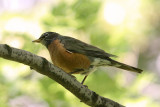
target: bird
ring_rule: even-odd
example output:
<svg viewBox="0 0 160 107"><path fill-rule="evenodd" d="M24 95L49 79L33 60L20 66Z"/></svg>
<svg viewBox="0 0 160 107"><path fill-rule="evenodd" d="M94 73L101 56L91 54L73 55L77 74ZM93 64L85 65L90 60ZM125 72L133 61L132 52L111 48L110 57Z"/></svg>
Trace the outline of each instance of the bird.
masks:
<svg viewBox="0 0 160 107"><path fill-rule="evenodd" d="M84 75L84 78L81 83L82 85L86 79L91 72L95 71L96 68L102 66L110 66L118 68L125 70L134 72L138 73L142 73L140 72L144 71L140 69L117 61L112 59L112 57L116 57L116 56L106 52L103 50L95 46L91 45L79 40L68 36L64 36L58 33L54 32L45 32L39 37L40 38L32 41L33 42L40 43L45 46L48 50L52 61L54 65L60 68L65 72L69 74L80 74Z"/></svg>

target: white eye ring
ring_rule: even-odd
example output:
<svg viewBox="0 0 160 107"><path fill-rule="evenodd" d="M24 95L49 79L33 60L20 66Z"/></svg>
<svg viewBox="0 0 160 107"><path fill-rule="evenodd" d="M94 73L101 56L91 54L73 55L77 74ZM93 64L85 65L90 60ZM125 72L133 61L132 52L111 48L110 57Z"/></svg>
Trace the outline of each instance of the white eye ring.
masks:
<svg viewBox="0 0 160 107"><path fill-rule="evenodd" d="M45 32L44 37L46 37L50 34L46 33Z"/></svg>
<svg viewBox="0 0 160 107"><path fill-rule="evenodd" d="M46 33L45 32L45 36L48 36L50 34Z"/></svg>
<svg viewBox="0 0 160 107"><path fill-rule="evenodd" d="M47 33L42 34L44 35L43 38L45 38L50 34Z"/></svg>

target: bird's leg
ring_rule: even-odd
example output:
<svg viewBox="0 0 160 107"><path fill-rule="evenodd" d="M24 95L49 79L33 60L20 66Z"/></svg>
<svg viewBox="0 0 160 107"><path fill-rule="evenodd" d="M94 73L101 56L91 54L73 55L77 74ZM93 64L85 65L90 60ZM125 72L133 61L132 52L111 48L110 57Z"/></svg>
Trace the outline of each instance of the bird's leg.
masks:
<svg viewBox="0 0 160 107"><path fill-rule="evenodd" d="M81 83L83 86L83 84L86 79L88 75L86 75L82 81Z"/></svg>
<svg viewBox="0 0 160 107"><path fill-rule="evenodd" d="M81 84L83 85L83 84L86 79L88 75L86 75L82 81ZM88 88L88 86L86 85L84 85L86 88ZM82 100L79 102L84 102Z"/></svg>

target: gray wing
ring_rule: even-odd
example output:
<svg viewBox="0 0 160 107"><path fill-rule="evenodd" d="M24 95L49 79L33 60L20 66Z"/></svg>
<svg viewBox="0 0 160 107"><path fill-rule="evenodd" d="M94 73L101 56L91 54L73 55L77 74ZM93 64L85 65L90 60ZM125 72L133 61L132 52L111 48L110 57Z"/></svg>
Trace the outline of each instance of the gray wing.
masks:
<svg viewBox="0 0 160 107"><path fill-rule="evenodd" d="M62 44L64 44L64 47L69 51L74 53L78 53L86 55L91 57L95 57L104 59L108 59L110 57L115 57L117 56L107 53L104 51L94 46L88 44L76 39L70 37L64 36L60 36L60 37L59 39Z"/></svg>

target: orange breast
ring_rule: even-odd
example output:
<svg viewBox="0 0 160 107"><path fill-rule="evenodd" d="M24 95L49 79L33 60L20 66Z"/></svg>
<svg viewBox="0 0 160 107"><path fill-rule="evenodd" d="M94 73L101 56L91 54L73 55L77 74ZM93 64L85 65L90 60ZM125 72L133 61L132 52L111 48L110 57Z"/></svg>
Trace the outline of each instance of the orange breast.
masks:
<svg viewBox="0 0 160 107"><path fill-rule="evenodd" d="M64 71L68 73L73 72L75 71L73 70L80 69L88 69L90 65L91 62L90 62L89 58L84 55L77 53L72 53L67 51L63 46L63 44L61 44L59 40L56 40L48 46L48 49L53 63L57 66L64 70Z"/></svg>

